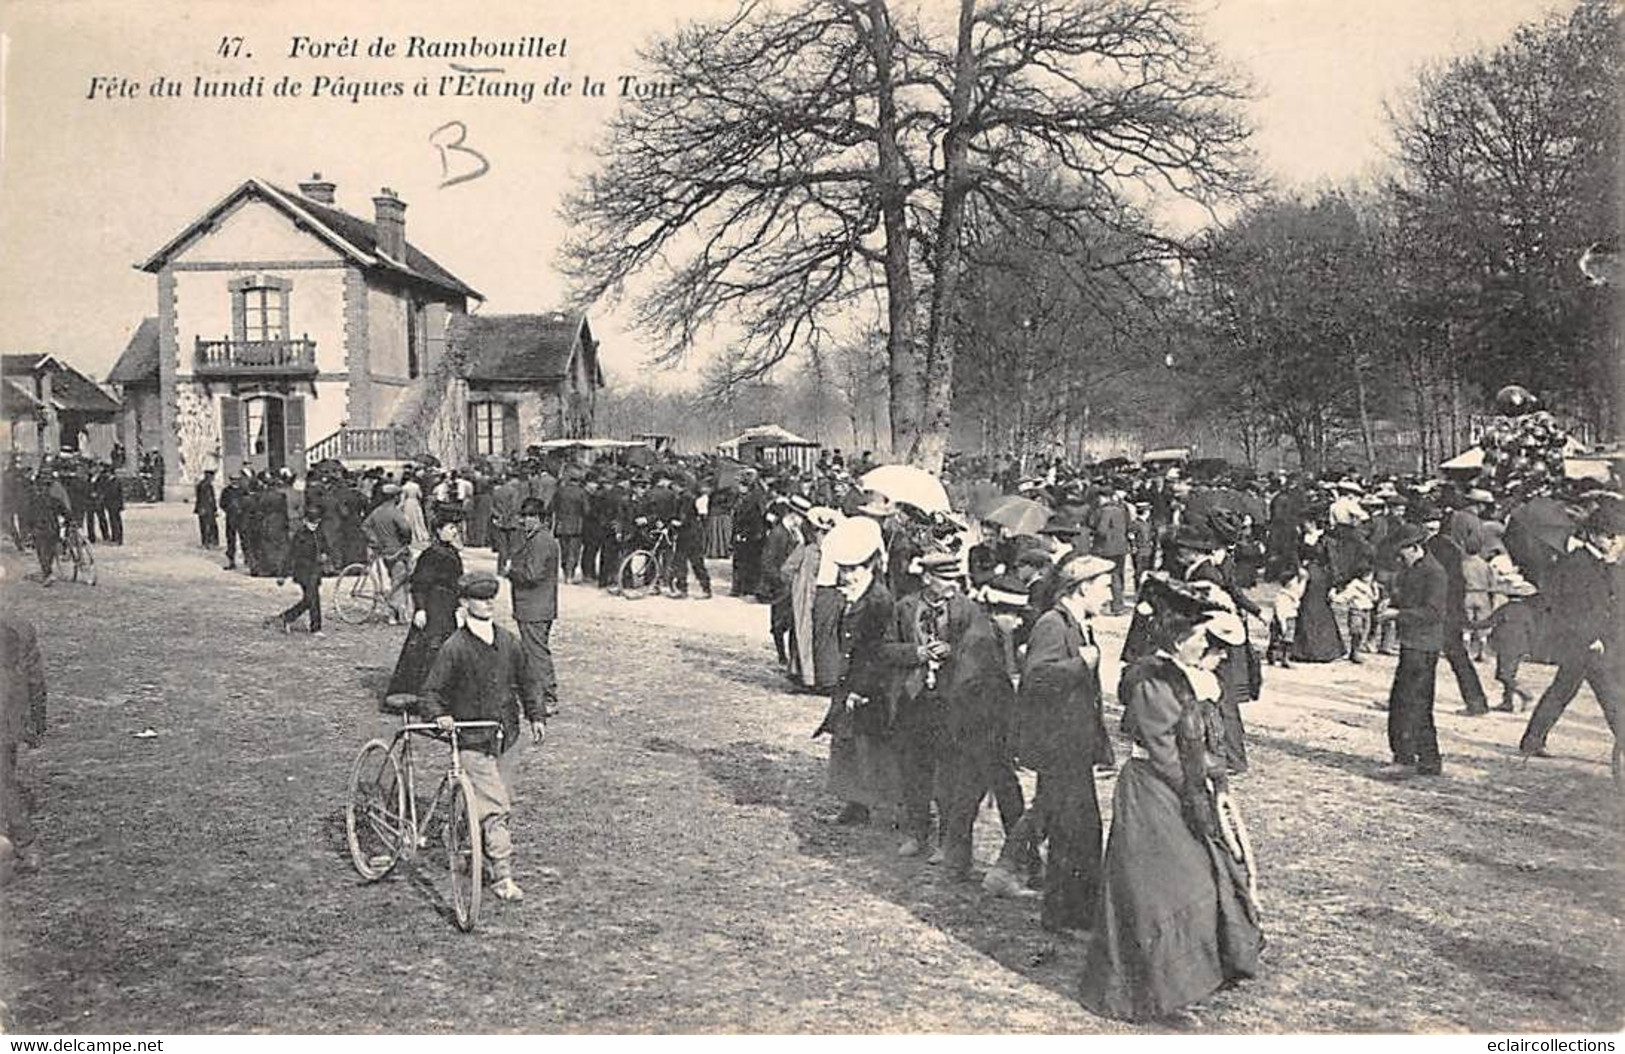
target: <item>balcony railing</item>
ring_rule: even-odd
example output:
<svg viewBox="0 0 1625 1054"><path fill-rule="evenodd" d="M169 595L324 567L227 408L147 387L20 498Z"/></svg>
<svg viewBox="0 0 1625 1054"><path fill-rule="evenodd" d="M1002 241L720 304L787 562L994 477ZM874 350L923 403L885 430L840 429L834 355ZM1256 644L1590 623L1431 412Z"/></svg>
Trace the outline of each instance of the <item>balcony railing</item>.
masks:
<svg viewBox="0 0 1625 1054"><path fill-rule="evenodd" d="M197 338L195 347L194 372L201 376L316 376L315 341L307 338L280 340L208 340Z"/></svg>
<svg viewBox="0 0 1625 1054"><path fill-rule="evenodd" d="M307 451L307 460L311 463L332 458L342 460L406 460L416 452L408 434L401 430L391 428L365 429L344 427L311 445Z"/></svg>

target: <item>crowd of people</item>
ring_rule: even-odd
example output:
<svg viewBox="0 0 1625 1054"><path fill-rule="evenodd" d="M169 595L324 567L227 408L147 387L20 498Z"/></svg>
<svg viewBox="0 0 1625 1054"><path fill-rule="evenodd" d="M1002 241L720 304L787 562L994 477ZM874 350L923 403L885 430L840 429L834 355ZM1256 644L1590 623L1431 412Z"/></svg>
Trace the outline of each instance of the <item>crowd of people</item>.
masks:
<svg viewBox="0 0 1625 1054"><path fill-rule="evenodd" d="M0 504L7 533L18 551L33 549L39 565L38 579L44 587L54 585L56 557L64 545L67 531L76 531L91 543L121 545L124 541L123 513L126 506L126 492L112 460L98 460L67 451L29 468L15 454L0 476Z"/></svg>
<svg viewBox="0 0 1625 1054"><path fill-rule="evenodd" d="M508 861L506 751L519 742L516 699L537 740L558 697L549 638L562 581L617 590L622 557L667 533L674 553L661 589L668 597L713 596L707 558L731 559L733 595L763 603L774 654L791 688L828 699L816 736L830 738L827 784L843 824L895 823L899 856L923 858L953 877L972 877L972 829L983 800L993 797L1006 839L981 884L993 894L1037 898L1042 925L1089 941L1081 998L1097 1012L1136 1020L1162 1018L1255 971L1261 946L1253 863L1230 785L1250 767L1243 707L1260 696L1267 668L1397 656L1387 709L1391 758L1373 773L1394 779L1443 775L1434 717L1435 668L1443 657L1470 717L1493 709L1475 663L1492 651L1502 711L1529 708L1519 669L1531 656L1555 660L1558 674L1534 707L1519 750L1541 758L1552 728L1583 682L1590 684L1616 737L1621 669L1620 557L1625 548L1625 502L1605 486L1559 480L1501 488L1493 472L1472 480L1232 472L1195 478L1186 469L1041 463L1025 472L979 459L951 459L940 479L948 501L934 509L864 484L869 458L748 466L709 456L584 465L534 452L508 463L447 470L431 464L356 472L329 461L301 475L244 471L219 486L210 472L195 487L199 546L223 549L229 568L298 582L302 598L267 623L322 631L321 579L352 563L382 567L394 621L410 625L387 694L418 697L432 715L514 719L508 744L491 743L480 795L502 897L521 896ZM108 466L59 463L5 477L12 538L44 546L64 519L120 540ZM1108 730L1100 632L1104 620L1125 615L1118 740ZM512 590L516 634L492 633L488 620L498 578L464 569L463 547L489 547ZM1113 826L1103 838L1096 779L1114 777ZM1039 511L1017 528L1002 512L1015 497ZM1038 776L1030 799L1017 774L1024 767Z"/></svg>

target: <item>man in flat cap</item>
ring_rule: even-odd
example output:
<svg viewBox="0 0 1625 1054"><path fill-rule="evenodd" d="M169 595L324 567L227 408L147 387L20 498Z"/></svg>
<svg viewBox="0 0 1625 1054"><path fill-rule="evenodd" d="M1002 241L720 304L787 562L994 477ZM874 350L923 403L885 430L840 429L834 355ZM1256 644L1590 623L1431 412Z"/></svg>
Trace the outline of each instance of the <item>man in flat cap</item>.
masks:
<svg viewBox="0 0 1625 1054"><path fill-rule="evenodd" d="M513 878L511 837L508 827L519 754L521 709L533 743L542 744L547 730L540 680L516 637L493 622L499 581L487 571L465 573L458 586L464 624L442 646L423 687L420 710L447 730L456 721L500 721L501 736L484 729L471 730L461 737L463 768L473 786L475 807L482 829L484 850L494 877L493 893L501 900L522 900L523 891Z"/></svg>
<svg viewBox="0 0 1625 1054"><path fill-rule="evenodd" d="M995 787L1001 762L1007 759L1008 728L1013 706L1013 688L1005 670L998 632L984 610L964 594L959 585L965 573L961 557L946 553L928 553L918 559L922 590L896 603L898 639L912 648L898 706L897 729L901 754L906 838L897 851L902 857L922 853L930 840L930 802L936 789L942 836L932 862L942 862L955 878L968 878L972 861L971 833L982 798ZM1000 798L1000 809L1007 831L1019 818L1023 805Z"/></svg>

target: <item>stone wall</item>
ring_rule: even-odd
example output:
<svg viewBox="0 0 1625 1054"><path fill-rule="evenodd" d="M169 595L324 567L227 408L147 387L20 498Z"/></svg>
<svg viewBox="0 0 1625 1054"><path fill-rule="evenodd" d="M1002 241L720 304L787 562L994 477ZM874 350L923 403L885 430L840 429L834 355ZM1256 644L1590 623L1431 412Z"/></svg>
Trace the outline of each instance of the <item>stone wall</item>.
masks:
<svg viewBox="0 0 1625 1054"><path fill-rule="evenodd" d="M221 461L221 440L219 430L219 413L217 401L198 385L182 383L176 386L176 434L179 482L189 488L201 479L204 469L219 469Z"/></svg>

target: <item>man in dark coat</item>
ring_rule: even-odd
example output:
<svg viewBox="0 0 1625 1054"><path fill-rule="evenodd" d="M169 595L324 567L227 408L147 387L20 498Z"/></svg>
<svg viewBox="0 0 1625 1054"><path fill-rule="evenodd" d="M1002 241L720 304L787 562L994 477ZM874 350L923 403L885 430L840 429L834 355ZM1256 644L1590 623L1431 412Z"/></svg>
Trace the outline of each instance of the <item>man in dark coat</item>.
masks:
<svg viewBox="0 0 1625 1054"><path fill-rule="evenodd" d="M304 512L300 529L295 532L284 547L285 563L278 571L278 585L290 576L302 591L301 600L276 617L284 632L289 632L293 622L308 611L311 636L323 636L320 592L323 545L323 537L320 531L320 511L309 505ZM272 492L280 499L280 492Z"/></svg>
<svg viewBox="0 0 1625 1054"><path fill-rule="evenodd" d="M1122 615L1126 610L1124 603L1124 579L1127 555L1130 547L1128 534L1130 517L1122 492L1114 490L1109 492L1096 512L1093 524L1093 554L1112 562L1114 566L1111 576L1112 598L1110 614Z"/></svg>
<svg viewBox="0 0 1625 1054"><path fill-rule="evenodd" d="M1547 606L1547 649L1558 661L1557 675L1537 703L1519 745L1523 756L1547 757L1547 735L1574 698L1582 682L1589 683L1617 742L1620 732L1621 687L1625 677L1625 610L1622 606L1623 581L1620 556L1625 547L1625 511L1617 500L1609 500L1584 522L1574 542L1575 548L1563 555L1548 574L1541 591Z"/></svg>
<svg viewBox="0 0 1625 1054"><path fill-rule="evenodd" d="M387 689L388 694L418 694L444 642L457 628L456 618L459 596L459 583L464 573L462 560L458 547L462 517L455 506L437 507L433 543L419 557L411 572L409 587L414 605L412 623Z"/></svg>
<svg viewBox="0 0 1625 1054"><path fill-rule="evenodd" d="M243 527L244 515L244 504L249 498L247 469L240 476L232 477L220 494L219 505L225 514L225 570L235 569L238 546ZM246 551L247 547L246 539L242 539Z"/></svg>
<svg viewBox="0 0 1625 1054"><path fill-rule="evenodd" d="M520 524L507 571L512 590L512 612L519 630L520 642L537 682L545 709L551 711L558 698L554 664L550 648L550 631L558 613L557 597L560 561L560 545L542 520L547 510L539 498L529 497L520 506Z"/></svg>
<svg viewBox="0 0 1625 1054"><path fill-rule="evenodd" d="M1389 696L1388 736L1393 761L1379 770L1380 775L1399 777L1413 775L1440 776L1442 767L1434 721L1435 675L1440 652L1446 645L1445 607L1449 597L1446 571L1425 547L1426 530L1415 525L1404 525L1393 539L1394 548L1405 565L1395 581L1393 604L1382 617L1397 619L1401 653Z"/></svg>
<svg viewBox="0 0 1625 1054"><path fill-rule="evenodd" d="M793 630L793 616L789 584L782 571L782 566L794 549L801 544L800 525L804 511L809 507L802 498L802 507L785 502L778 505L777 521L769 532L761 550L761 567L757 585L759 598L770 604L770 632L780 665L789 668L789 637Z"/></svg>
<svg viewBox="0 0 1625 1054"><path fill-rule="evenodd" d="M596 583L600 576L600 558L604 545L604 529L599 517L601 506L599 496L603 484L596 476L588 476L582 483L584 494L584 508L581 539L582 547L580 562L580 580L589 583Z"/></svg>
<svg viewBox="0 0 1625 1054"><path fill-rule="evenodd" d="M623 553L623 540L622 531L627 517L628 495L626 480L607 479L603 487L593 498L594 517L599 525L601 542L598 560L598 587L608 589L618 589L616 579Z"/></svg>
<svg viewBox="0 0 1625 1054"><path fill-rule="evenodd" d="M758 595L760 575L763 567L762 552L769 526L766 519L767 495L752 473L741 479L733 516L733 576L731 595L738 597Z"/></svg>
<svg viewBox="0 0 1625 1054"><path fill-rule="evenodd" d="M212 549L218 545L218 513L214 482L214 469L206 469L195 487L194 514L198 520L201 548Z"/></svg>
<svg viewBox="0 0 1625 1054"><path fill-rule="evenodd" d="M493 544L497 557L497 572L499 576L506 573L515 535L519 526L519 508L525 497L523 483L511 469L494 490L492 498L491 527Z"/></svg>
<svg viewBox="0 0 1625 1054"><path fill-rule="evenodd" d="M96 477L93 499L97 505L98 517L102 528L104 539L112 544L122 546L124 541L124 532L122 518L125 502L122 485L111 465L104 465Z"/></svg>
<svg viewBox="0 0 1625 1054"><path fill-rule="evenodd" d="M1466 553L1451 535L1439 530L1434 519L1423 524L1433 533L1426 547L1447 575L1447 589L1443 628L1442 654L1454 673L1465 707L1460 713L1466 716L1482 716L1489 712L1488 702L1478 674L1467 652L1464 639L1466 616L1465 587L1462 565Z"/></svg>
<svg viewBox="0 0 1625 1054"><path fill-rule="evenodd" d="M676 555L672 575L672 596L686 599L688 595L688 574L691 569L701 590L699 598L709 600L713 596L709 572L705 563L705 549L704 518L698 509L699 493L697 487L689 483L678 491L677 514L678 525L675 535Z"/></svg>
<svg viewBox="0 0 1625 1054"><path fill-rule="evenodd" d="M981 801L994 786L995 772L1004 758L1013 706L1013 689L1005 671L999 636L987 614L958 588L965 571L958 556L935 552L921 557L922 591L896 602L898 641L916 646L915 665L904 679L898 704L897 728L901 743L906 839L897 852L902 856L917 855L929 839L930 803L935 790L941 824L939 851L932 856L956 878L968 878L972 861L972 830ZM1011 826L1019 819L1019 808L1006 821Z"/></svg>
<svg viewBox="0 0 1625 1054"><path fill-rule="evenodd" d="M581 576L582 538L587 510L587 494L575 470L567 469L555 492L553 501L554 533L560 545L562 561L561 578L568 582L580 582Z"/></svg>
<svg viewBox="0 0 1625 1054"><path fill-rule="evenodd" d="M1018 705L1018 751L1022 761L1038 772L1038 791L1021 822L1011 829L997 863L984 879L984 889L1004 895L1024 895L1020 877L1039 838L1048 837L1050 845L1041 922L1045 928L1058 931L1089 929L1100 887L1102 835L1093 764L1105 735L1099 667L1101 654L1090 622L1109 602L1110 559L1084 555L1065 561L1056 605L1040 616L1030 637Z"/></svg>

